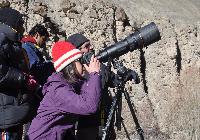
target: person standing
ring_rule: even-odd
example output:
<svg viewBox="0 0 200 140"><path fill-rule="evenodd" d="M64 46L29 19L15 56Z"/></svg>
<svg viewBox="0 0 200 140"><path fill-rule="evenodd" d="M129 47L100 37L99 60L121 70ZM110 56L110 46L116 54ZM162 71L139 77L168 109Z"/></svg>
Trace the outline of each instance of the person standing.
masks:
<svg viewBox="0 0 200 140"><path fill-rule="evenodd" d="M40 24L36 24L29 32L29 34L25 36L21 39L23 49L25 50L28 60L28 66L29 74L33 76L36 80L40 86L40 87L36 93L38 98L35 98L35 112L32 113L36 115L39 104L43 97L42 93L41 92L42 87L47 80L47 79L55 70L51 61L46 61L44 58L42 52L38 49L45 47L47 39L49 38L49 34L47 30L44 26ZM30 122L24 125L23 139L25 137L30 125Z"/></svg>
<svg viewBox="0 0 200 140"><path fill-rule="evenodd" d="M49 38L49 34L47 30L44 26L40 24L36 24L29 32L29 35L26 36L22 38L21 43L22 41L22 47L24 48L26 52L28 57L29 67L30 74L37 80L40 85L43 85L46 81L47 79L55 70L51 61L46 61L42 53L39 49L44 47L46 44L47 39Z"/></svg>
<svg viewBox="0 0 200 140"><path fill-rule="evenodd" d="M84 65L89 74L89 78L86 80L82 77L83 73L83 66L79 61L83 54L70 43L63 41L57 41L54 45L52 49L52 53L53 61L56 72L51 75L48 79L43 88L42 92L44 96L43 100L41 102L36 116L33 120L30 127L27 135L29 140L40 140L44 139L53 140L74 140L75 138L72 127L73 128L80 115L88 115L95 112L98 108L98 104L101 92L100 83L100 75L99 77L100 63L96 58L92 57L89 65Z"/></svg>
<svg viewBox="0 0 200 140"><path fill-rule="evenodd" d="M106 65L102 64L101 65L100 69L101 81L101 91L102 91L100 104L98 110L94 113L87 116L83 116L79 118L77 129L77 139L80 140L97 140L101 139L101 128L105 126L110 109L112 101L112 97L109 93L108 87L114 87L114 83L113 82L115 78L115 74L111 71L110 71ZM78 33L76 33L68 37L67 41L72 43L78 49L84 54L82 55L87 55L87 53L95 53L92 45L91 44L90 40L84 36L85 35ZM110 129L112 134L108 137L108 140L114 140L116 136L115 137L115 133L113 125L112 124ZM87 70L85 73L85 78L87 78Z"/></svg>
<svg viewBox="0 0 200 140"><path fill-rule="evenodd" d="M23 24L24 23L23 19L23 15L18 11L11 8L0 8L0 133L1 135L0 140L21 140L22 132L22 126L28 121L32 118L32 110L34 107L32 103L32 97L34 96L34 92L37 87L37 83L28 73L28 66L26 56L21 44L20 40L22 36L24 31Z"/></svg>

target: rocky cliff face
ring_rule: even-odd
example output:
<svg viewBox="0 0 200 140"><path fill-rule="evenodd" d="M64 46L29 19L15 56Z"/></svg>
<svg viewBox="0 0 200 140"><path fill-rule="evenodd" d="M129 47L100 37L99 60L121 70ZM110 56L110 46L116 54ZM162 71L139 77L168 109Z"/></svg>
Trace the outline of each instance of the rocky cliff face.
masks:
<svg viewBox="0 0 200 140"><path fill-rule="evenodd" d="M199 124L200 106L199 102L200 98L200 25L199 20L200 17L199 0L178 0L174 1L170 0L166 1L162 0L158 2L151 0L115 0L111 1L107 0L34 0L27 1L17 0L12 0L9 5L15 8L28 15L25 26L28 31L31 27L37 23L42 23L48 28L52 35L51 40L64 39L68 36L77 32L81 32L91 39L96 50L101 49L125 38L126 36L135 31L135 27L142 27L148 24L152 21L156 23L162 36L160 41L147 47L127 54L120 57L126 67L134 70L139 74L141 81L138 85L131 82L127 82L126 86L134 106L138 120L144 132L145 139L152 140L196 140L200 139L200 129ZM135 129L135 125L133 121L125 100L123 102L123 118L129 132L133 140L139 139ZM118 132L118 139L125 139L125 132ZM8 5L5 1L0 0L0 6L4 6Z"/></svg>

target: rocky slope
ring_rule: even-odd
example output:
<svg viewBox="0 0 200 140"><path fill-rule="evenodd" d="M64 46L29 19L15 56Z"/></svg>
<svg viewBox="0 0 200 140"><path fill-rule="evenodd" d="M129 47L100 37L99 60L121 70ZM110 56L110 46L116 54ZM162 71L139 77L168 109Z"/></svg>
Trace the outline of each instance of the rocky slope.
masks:
<svg viewBox="0 0 200 140"><path fill-rule="evenodd" d="M139 74L141 81L138 85L131 82L127 82L126 86L134 106L138 120L144 132L145 139L152 140L196 140L200 139L200 129L199 124L200 106L199 102L200 98L200 25L199 19L200 17L200 1L196 0L162 0L158 1L148 0L59 0L30 0L29 2L20 0L10 0L11 6L28 15L26 26L27 32L35 23L42 23L48 28L52 35L51 40L64 39L68 36L76 32L83 32L87 37L91 39L96 50L101 49L125 38L126 36L135 31L136 26L143 27L151 22L155 22L159 29L162 37L160 41L140 50L136 50L120 57L126 67L134 70ZM124 121L131 136L131 139L135 140L139 139L128 107L125 100L123 102L123 115ZM126 139L124 131L118 131L118 139ZM0 6L5 5L5 1L0 0Z"/></svg>

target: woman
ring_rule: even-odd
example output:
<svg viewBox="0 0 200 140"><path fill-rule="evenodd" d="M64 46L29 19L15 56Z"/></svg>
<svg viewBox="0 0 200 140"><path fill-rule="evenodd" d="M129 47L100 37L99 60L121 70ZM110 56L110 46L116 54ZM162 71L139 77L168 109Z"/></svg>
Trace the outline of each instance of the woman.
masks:
<svg viewBox="0 0 200 140"><path fill-rule="evenodd" d="M46 83L43 88L43 93L44 97L40 104L37 115L32 122L30 128L28 132L28 138L31 140L40 140L44 139L51 140L62 140L66 136L69 140L74 139L73 132L71 128L73 128L80 115L87 115L95 112L97 109L100 96L100 75L99 77L100 64L98 60L93 56L88 66L84 64L85 69L89 72L89 78L87 81L83 79L83 67L79 60L82 56L81 52L77 49L71 44L67 42L61 41L55 43L52 49L52 54L54 65L56 72L51 75L48 79Z"/></svg>

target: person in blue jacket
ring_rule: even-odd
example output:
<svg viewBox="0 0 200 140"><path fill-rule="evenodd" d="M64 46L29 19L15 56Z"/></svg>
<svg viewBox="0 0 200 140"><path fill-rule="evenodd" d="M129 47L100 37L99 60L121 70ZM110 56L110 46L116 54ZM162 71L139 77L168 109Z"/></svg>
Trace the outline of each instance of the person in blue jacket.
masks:
<svg viewBox="0 0 200 140"><path fill-rule="evenodd" d="M51 61L46 61L44 58L44 54L43 56L42 52L38 49L44 47L49 36L49 34L47 30L44 26L40 24L36 24L29 32L29 35L26 36L21 40L23 44L22 45L22 46L25 50L27 54L28 58L30 74L37 80L40 85L43 85L46 81L48 77L49 76L55 71L53 65Z"/></svg>
<svg viewBox="0 0 200 140"><path fill-rule="evenodd" d="M28 140L44 140L42 139L50 140L74 140L75 138L74 133L72 129L77 121L80 115L88 115L92 113L96 112L99 103L101 90L101 85L99 72L100 70L100 64L98 60L93 55L88 66L84 64L85 69L89 72L89 77L86 81L83 77L83 65L78 61L82 56L82 52L74 47L71 43L63 41L59 41L54 44L52 50L52 54L54 65L56 72L51 75L48 79L43 88L42 92L44 95L44 97L40 104L39 108L37 112L37 116L32 121L30 128L28 132Z"/></svg>
<svg viewBox="0 0 200 140"><path fill-rule="evenodd" d="M38 98L35 98L34 102L35 106L35 108L33 114L36 115L36 112L40 102L43 97L41 91L42 87L46 81L47 79L55 70L51 61L46 61L44 58L42 52L38 49L44 47L49 36L49 34L47 30L44 26L40 24L36 24L29 32L29 35L23 37L21 41L22 42L22 46L26 53L28 60L27 59L28 64L29 74L33 76L34 78L38 83L40 85L35 94L36 94ZM25 125L24 126L24 131L23 136L24 138L26 134L30 125L30 122Z"/></svg>

